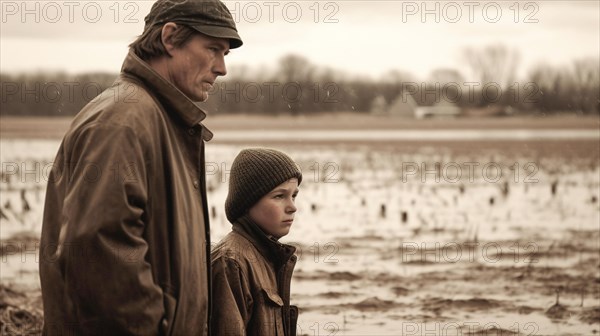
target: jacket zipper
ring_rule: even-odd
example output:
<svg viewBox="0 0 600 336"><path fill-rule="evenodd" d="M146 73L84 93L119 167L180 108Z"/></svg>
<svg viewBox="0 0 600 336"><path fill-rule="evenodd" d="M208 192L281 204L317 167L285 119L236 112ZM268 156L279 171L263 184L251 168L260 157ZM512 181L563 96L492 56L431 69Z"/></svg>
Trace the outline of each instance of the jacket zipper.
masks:
<svg viewBox="0 0 600 336"><path fill-rule="evenodd" d="M284 303L282 310L283 315L284 331L286 336L290 336L289 334L291 329L290 322L290 292L291 278L291 274L295 265L289 265L294 262L289 258L279 271L281 280L280 285L281 286L280 290L283 297Z"/></svg>

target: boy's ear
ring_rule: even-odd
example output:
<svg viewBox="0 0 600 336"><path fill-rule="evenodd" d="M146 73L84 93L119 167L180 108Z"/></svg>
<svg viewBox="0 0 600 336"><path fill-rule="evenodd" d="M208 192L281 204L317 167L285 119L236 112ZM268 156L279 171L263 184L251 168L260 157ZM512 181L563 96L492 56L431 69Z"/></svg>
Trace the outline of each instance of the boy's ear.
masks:
<svg viewBox="0 0 600 336"><path fill-rule="evenodd" d="M173 56L172 54L173 50L177 48L173 43L173 40L175 33L179 28L180 27L176 24L172 22L168 22L162 27L161 36L161 41L166 51L169 56Z"/></svg>

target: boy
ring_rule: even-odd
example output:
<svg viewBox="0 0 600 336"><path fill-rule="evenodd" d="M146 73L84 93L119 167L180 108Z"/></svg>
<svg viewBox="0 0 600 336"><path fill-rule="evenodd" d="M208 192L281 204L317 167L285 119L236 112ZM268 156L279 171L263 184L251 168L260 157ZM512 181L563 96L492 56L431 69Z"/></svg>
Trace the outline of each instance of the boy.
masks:
<svg viewBox="0 0 600 336"><path fill-rule="evenodd" d="M232 231L217 245L211 254L213 293L214 302L211 326L214 335L255 335L266 336L271 335L292 336L296 335L296 325L298 313L297 307L290 305L290 283L296 260L295 247L279 243L278 239L288 234L296 212L295 201L302 175L298 167L292 159L280 151L262 148L243 149L234 160L230 173L229 190L225 206L227 218L233 225Z"/></svg>

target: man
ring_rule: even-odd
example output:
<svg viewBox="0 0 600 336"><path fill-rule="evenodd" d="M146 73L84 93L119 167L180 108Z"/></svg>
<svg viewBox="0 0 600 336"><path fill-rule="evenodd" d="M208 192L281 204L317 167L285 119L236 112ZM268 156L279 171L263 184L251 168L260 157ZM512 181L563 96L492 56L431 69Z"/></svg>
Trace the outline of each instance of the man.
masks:
<svg viewBox="0 0 600 336"><path fill-rule="evenodd" d="M210 244L204 169L204 142L211 139L212 133L201 124L206 115L194 102L206 100L216 77L226 75L224 57L230 50L243 45L230 13L220 0L157 0L146 18L144 32L131 46L120 76L113 86L89 103L75 118L61 145L49 178L43 222L40 257L40 274L45 318L44 335L207 335L210 315Z"/></svg>

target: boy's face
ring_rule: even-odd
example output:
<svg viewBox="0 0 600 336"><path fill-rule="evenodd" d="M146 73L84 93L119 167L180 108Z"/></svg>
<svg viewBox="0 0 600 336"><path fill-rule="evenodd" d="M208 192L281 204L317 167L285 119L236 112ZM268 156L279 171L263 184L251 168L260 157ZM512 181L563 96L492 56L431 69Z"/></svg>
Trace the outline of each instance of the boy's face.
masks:
<svg viewBox="0 0 600 336"><path fill-rule="evenodd" d="M294 218L294 215L297 210L295 203L295 199L298 192L298 178L293 178L276 187L270 192L261 198L249 211L250 216L265 233L278 239L288 234Z"/></svg>

